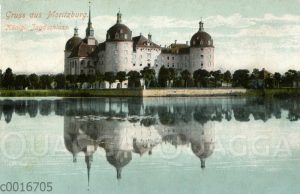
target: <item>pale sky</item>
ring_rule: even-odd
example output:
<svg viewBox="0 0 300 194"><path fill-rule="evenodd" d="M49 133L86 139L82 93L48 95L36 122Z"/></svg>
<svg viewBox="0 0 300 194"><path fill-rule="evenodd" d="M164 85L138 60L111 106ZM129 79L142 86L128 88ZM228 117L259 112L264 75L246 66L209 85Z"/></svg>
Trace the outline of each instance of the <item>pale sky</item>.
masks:
<svg viewBox="0 0 300 194"><path fill-rule="evenodd" d="M213 36L215 47L215 68L223 70L234 70L243 68L250 69L264 67L269 70L282 72L292 69L300 70L300 0L166 0L93 0L92 5L92 21L95 32L95 36L99 42L104 41L106 32L116 21L116 14L120 8L123 15L123 21L133 32L134 37L142 33L146 36L150 31L153 41L162 46L171 44L176 40L182 43L190 40L192 35L198 30L198 22L203 18L205 31ZM1 32L0 36L1 46L1 54L0 69L12 68L16 72L56 73L63 72L64 58L64 47L67 40L73 36L73 28L77 25L79 29L79 34L83 39L88 18L47 18L49 12L55 11L61 13L70 12L87 14L88 10L88 0L0 0L1 10ZM32 29L32 25L53 25L64 26L67 29L38 31ZM31 12L40 13L41 18L29 18Z"/></svg>

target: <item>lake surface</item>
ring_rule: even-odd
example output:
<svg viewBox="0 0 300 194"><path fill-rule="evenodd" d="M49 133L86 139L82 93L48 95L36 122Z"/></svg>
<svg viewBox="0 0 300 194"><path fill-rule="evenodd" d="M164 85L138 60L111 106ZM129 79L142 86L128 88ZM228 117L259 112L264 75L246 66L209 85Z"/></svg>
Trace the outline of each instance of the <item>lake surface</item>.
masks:
<svg viewBox="0 0 300 194"><path fill-rule="evenodd" d="M224 193L300 193L300 99L288 99L278 100L272 99L219 97L221 98L76 98L0 98L0 183L15 182L52 182L53 189L52 193L106 193L139 194Z"/></svg>

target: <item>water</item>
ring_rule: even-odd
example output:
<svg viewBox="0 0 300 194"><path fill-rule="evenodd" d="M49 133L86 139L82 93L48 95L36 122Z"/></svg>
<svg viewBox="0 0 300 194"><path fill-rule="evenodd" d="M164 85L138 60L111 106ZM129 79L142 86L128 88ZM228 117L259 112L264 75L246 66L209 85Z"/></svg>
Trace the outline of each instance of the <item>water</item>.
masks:
<svg viewBox="0 0 300 194"><path fill-rule="evenodd" d="M187 193L300 193L300 99L286 99L282 100L249 98L93 98L84 99L40 98L1 98L0 106L0 185L9 182L27 183L32 182L51 182L53 189L52 193L124 193L128 194Z"/></svg>

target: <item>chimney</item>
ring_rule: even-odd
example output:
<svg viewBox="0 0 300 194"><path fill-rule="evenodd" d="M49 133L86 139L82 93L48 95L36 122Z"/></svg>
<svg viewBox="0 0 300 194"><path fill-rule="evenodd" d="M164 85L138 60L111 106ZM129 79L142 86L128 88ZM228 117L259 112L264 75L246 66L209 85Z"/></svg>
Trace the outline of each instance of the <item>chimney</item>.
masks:
<svg viewBox="0 0 300 194"><path fill-rule="evenodd" d="M151 43L152 39L152 36L149 32L148 37L148 39Z"/></svg>

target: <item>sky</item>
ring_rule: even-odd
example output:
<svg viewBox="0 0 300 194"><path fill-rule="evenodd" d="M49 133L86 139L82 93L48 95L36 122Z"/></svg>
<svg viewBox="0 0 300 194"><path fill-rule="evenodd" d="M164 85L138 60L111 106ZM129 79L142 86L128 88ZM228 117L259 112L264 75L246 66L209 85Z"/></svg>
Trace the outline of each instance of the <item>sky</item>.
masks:
<svg viewBox="0 0 300 194"><path fill-rule="evenodd" d="M204 29L214 38L215 54L215 69L227 70L265 68L273 72L284 72L290 69L300 70L300 0L178 0L95 0L91 1L92 21L95 32L95 36L99 42L103 42L107 31L116 21L116 14L120 8L123 15L123 22L133 31L133 35L137 36L141 33L146 36L151 32L153 41L161 46L169 45L176 40L180 43L185 43L191 39L192 35L198 31L200 19L204 21ZM88 0L0 0L1 24L0 38L1 52L0 68L3 72L7 67L11 67L15 73L58 73L63 72L64 60L64 49L66 41L73 36L75 26L79 27L79 34L83 39L87 24ZM48 17L49 13L76 13L75 17L68 18ZM35 27L47 27L47 29L40 30Z"/></svg>

